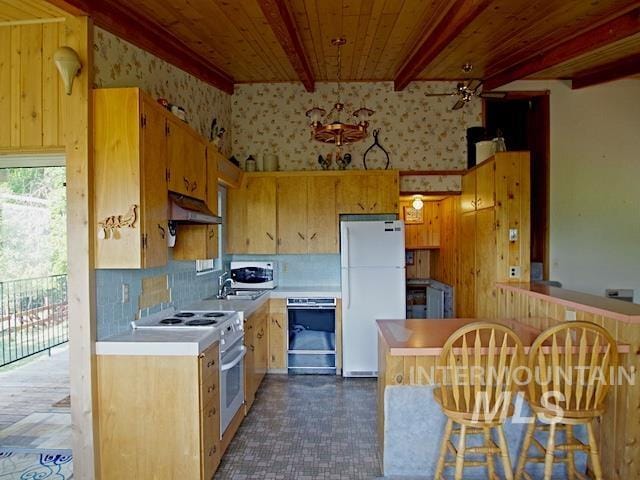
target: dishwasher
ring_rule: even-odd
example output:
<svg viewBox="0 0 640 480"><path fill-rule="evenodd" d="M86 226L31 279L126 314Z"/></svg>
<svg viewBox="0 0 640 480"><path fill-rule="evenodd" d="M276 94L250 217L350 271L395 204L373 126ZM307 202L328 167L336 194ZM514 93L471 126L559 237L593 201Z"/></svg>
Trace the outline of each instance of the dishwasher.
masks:
<svg viewBox="0 0 640 480"><path fill-rule="evenodd" d="M287 298L288 335L288 374L336 374L336 298Z"/></svg>

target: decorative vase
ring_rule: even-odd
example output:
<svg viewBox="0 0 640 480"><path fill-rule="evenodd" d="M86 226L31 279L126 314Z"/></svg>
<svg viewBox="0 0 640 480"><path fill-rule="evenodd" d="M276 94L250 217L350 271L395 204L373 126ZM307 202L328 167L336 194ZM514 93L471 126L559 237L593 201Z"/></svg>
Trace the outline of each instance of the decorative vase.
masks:
<svg viewBox="0 0 640 480"><path fill-rule="evenodd" d="M279 167L278 158L279 157L275 154L269 153L263 155L263 161L264 171L277 171Z"/></svg>

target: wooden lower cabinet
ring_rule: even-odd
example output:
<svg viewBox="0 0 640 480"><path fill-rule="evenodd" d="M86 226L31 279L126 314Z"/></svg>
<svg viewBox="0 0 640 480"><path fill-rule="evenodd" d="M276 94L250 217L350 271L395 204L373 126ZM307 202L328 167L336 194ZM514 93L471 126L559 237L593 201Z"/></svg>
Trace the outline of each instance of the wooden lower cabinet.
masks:
<svg viewBox="0 0 640 480"><path fill-rule="evenodd" d="M288 327L286 307L286 299L270 299L269 304L268 341L268 368L269 372L278 373L287 373L287 337Z"/></svg>
<svg viewBox="0 0 640 480"><path fill-rule="evenodd" d="M101 355L97 356L100 478L104 480L130 478L177 479L211 479L220 462L221 454L220 441L218 344L216 343L199 356L149 356Z"/></svg>
<svg viewBox="0 0 640 480"><path fill-rule="evenodd" d="M255 399L256 393L266 373L268 364L268 329L269 303L265 302L259 309L244 320L245 334L244 340L247 350L244 363L245 391L245 413L248 413Z"/></svg>

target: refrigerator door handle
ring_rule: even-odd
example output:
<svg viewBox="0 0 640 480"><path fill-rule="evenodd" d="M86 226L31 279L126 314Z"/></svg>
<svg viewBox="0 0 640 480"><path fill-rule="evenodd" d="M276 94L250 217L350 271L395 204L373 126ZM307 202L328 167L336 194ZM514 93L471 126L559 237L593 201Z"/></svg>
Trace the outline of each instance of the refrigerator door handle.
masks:
<svg viewBox="0 0 640 480"><path fill-rule="evenodd" d="M344 252L344 267L348 268L350 267L349 260L349 227L345 225L345 248L343 254Z"/></svg>
<svg viewBox="0 0 640 480"><path fill-rule="evenodd" d="M345 308L348 309L350 308L350 277L348 269L344 269L346 270L343 270L343 274L346 276L345 283L346 290L345 294L346 298L346 304Z"/></svg>

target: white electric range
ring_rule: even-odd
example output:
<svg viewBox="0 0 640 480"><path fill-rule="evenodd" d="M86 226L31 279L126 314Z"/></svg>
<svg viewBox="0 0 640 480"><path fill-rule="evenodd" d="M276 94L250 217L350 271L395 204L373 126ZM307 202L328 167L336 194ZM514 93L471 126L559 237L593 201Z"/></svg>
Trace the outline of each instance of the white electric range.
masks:
<svg viewBox="0 0 640 480"><path fill-rule="evenodd" d="M222 435L238 410L244 404L244 358L246 351L244 344L244 325L241 317L236 311L190 310L180 311L170 308L131 323L134 329L161 329L165 330L206 329L219 331L220 339L220 435Z"/></svg>

